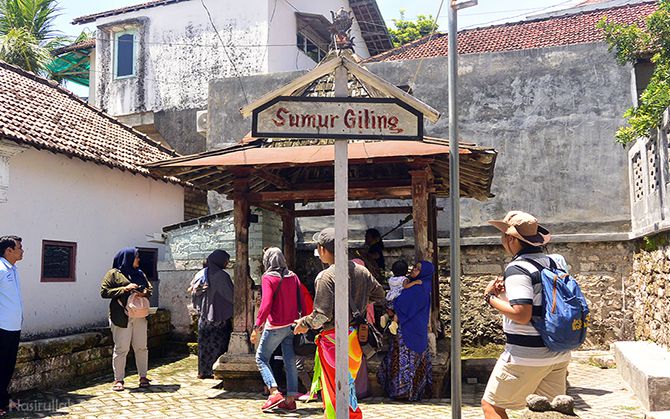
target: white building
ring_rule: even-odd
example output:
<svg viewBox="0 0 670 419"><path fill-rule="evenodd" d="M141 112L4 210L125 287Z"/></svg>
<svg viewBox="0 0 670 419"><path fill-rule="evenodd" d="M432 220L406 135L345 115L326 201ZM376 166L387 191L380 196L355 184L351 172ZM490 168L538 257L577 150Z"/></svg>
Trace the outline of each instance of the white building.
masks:
<svg viewBox="0 0 670 419"><path fill-rule="evenodd" d="M94 24L96 29L95 49L88 42L80 49L91 55L90 102L94 105L158 140L165 141L182 154L205 150L204 138L198 138L197 130L206 130L204 119L196 128L196 110L206 108L209 80L227 77L312 69L329 50L330 38L328 27L332 12L343 8L353 11L356 19L352 29L358 55L365 58L392 48L389 35L375 0L249 0L244 2L232 0L191 0L159 0L76 18L74 24ZM73 52L71 47L63 52Z"/></svg>
<svg viewBox="0 0 670 419"><path fill-rule="evenodd" d="M80 100L56 84L4 63L0 62L0 156L0 235L13 234L23 237L24 259L18 263L24 304L23 336L54 334L82 329L88 326L106 324L108 303L99 296L101 279L111 265L114 254L123 247L134 246L141 248L142 267L151 279L156 280L156 261L163 258L164 245L147 241L165 225L183 220L184 187L172 180L152 176L141 164L171 157L174 153Z"/></svg>

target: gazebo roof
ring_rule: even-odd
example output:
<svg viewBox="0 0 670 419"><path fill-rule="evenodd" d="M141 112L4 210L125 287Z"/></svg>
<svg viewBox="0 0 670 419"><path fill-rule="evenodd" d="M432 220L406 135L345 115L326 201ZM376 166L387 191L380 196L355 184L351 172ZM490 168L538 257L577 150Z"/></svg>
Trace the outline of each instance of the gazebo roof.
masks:
<svg viewBox="0 0 670 419"><path fill-rule="evenodd" d="M332 141L286 140L255 139L250 142L218 150L156 162L146 165L152 173L175 176L202 189L216 191L231 197L234 190L233 180L237 177L249 177L249 200L273 202L291 201L304 202L329 201L333 198L334 149ZM422 141L388 141L382 142L358 141L349 143L349 182L351 199L411 198L411 171L428 169L433 178L434 192L439 196L449 196L449 141L427 137ZM492 148L461 144L459 151L461 196L484 200L492 196L490 190L497 153Z"/></svg>
<svg viewBox="0 0 670 419"><path fill-rule="evenodd" d="M239 190L238 179L245 179L245 198L250 202L265 204L276 202L303 202L332 201L334 197L334 140L322 139L261 138L245 137L239 144L222 149L153 163L147 166L152 173L175 176L201 189L218 191L232 199ZM348 147L349 161L349 196L351 200L386 199L406 199L412 197L412 175L419 171L427 171L429 192L443 197L449 195L449 141L424 136L422 141L378 140L350 141ZM316 97L335 97L334 84L335 72L342 68L346 69L348 97L394 98L422 114L428 121L436 122L440 115L438 111L370 72L359 64L359 59L350 50L333 51L314 69L284 86L268 93L242 108L241 112L245 117L277 98L285 96ZM459 148L460 176L460 196L484 200L493 196L490 192L495 162L497 154L494 149L461 143Z"/></svg>

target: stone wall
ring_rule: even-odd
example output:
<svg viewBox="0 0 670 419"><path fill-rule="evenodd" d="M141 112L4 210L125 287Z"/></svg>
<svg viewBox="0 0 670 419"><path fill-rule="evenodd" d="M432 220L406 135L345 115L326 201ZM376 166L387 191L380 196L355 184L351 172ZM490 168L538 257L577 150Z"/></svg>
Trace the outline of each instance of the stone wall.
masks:
<svg viewBox="0 0 670 419"><path fill-rule="evenodd" d="M235 252L235 234L232 210L188 221L163 228L166 235L166 261L158 263L158 269L161 280L159 286L159 307L171 311L175 337L181 340L193 340L192 325L191 298L186 291L192 278L202 267L203 260L214 250L223 249L231 255L231 263L226 271L234 278ZM250 276L258 286L263 272L262 263L262 252L264 247L274 246L282 247L281 218L269 211L252 207L252 215L258 216L258 221L250 224L249 233L249 258Z"/></svg>
<svg viewBox="0 0 670 419"><path fill-rule="evenodd" d="M548 252L562 254L569 263L570 272L576 277L588 301L592 314L592 325L584 347L590 348L606 348L612 341L630 339L633 333L631 319L632 304L625 305L635 290L627 281L631 274L633 244L629 242L594 242L590 243L557 243L549 245ZM502 275L504 267L509 260L499 245L481 245L477 246L463 246L461 255L462 265L461 302L462 332L463 345L478 346L491 342L504 343L501 327L501 318L487 306L482 297L484 288L490 280ZM450 310L449 248L441 247L439 251L440 259L440 317L449 335ZM299 252L298 273L305 283L311 284L321 266L310 251L304 250ZM414 258L414 249L410 247L387 247L385 251L387 267L400 257L411 262ZM670 261L667 268L670 273Z"/></svg>
<svg viewBox="0 0 670 419"><path fill-rule="evenodd" d="M24 342L20 343L16 368L13 379L10 385L10 391L15 392L24 391L36 388L48 388L57 384L108 373L112 371L111 366L111 360L113 349L113 343L110 328L99 328L94 331L59 337ZM171 331L170 312L165 310L158 310L155 314L149 315L148 344L150 357L160 356L165 348L165 343ZM134 361L129 361L126 368L132 368Z"/></svg>
<svg viewBox="0 0 670 419"><path fill-rule="evenodd" d="M632 310L632 321L634 325L635 340L650 340L670 350L670 233L663 233L643 239L638 242L638 248L635 253L633 263L633 271L627 285L630 289L630 303Z"/></svg>

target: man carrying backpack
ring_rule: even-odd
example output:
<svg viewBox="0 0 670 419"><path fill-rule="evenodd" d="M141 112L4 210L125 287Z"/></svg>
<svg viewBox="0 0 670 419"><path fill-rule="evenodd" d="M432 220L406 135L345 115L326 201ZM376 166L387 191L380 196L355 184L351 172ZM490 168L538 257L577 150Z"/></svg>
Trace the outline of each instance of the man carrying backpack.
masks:
<svg viewBox="0 0 670 419"><path fill-rule="evenodd" d="M551 235L532 215L519 211L509 211L503 220L490 220L491 224L503 233L501 239L505 252L514 257L506 267L503 279L492 280L485 289L484 300L494 309L503 314L503 328L506 338L506 347L496 364L487 385L481 404L486 419L508 418L506 409L524 409L527 395L534 394L548 397L550 401L556 396L566 394L566 375L571 356L570 350L554 351L548 348L536 325L541 319L546 306L543 293L542 276L547 272L574 281L568 274L556 268L568 269L564 266L556 266L565 262L561 257L548 257L541 248L550 241Z"/></svg>

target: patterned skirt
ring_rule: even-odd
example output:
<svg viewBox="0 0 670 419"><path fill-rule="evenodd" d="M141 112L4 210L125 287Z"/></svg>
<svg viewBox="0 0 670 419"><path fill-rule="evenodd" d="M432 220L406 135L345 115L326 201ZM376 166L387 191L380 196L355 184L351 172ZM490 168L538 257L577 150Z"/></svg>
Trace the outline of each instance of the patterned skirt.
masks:
<svg viewBox="0 0 670 419"><path fill-rule="evenodd" d="M200 320L198 327L198 375L202 377L208 377L213 375L213 365L221 355L227 352L232 330L232 322L230 319L224 322L212 322Z"/></svg>
<svg viewBox="0 0 670 419"><path fill-rule="evenodd" d="M424 397L430 397L432 388L432 362L429 347L422 353L413 352L405 344L400 330L397 335L393 336L390 349L384 358L377 373L378 382L382 385L389 397L396 399L412 401L420 400Z"/></svg>

